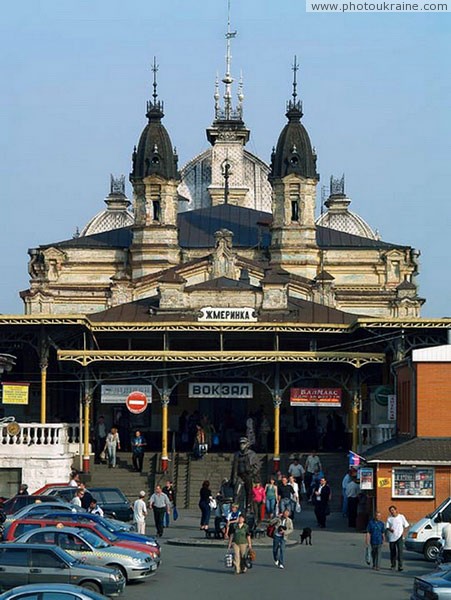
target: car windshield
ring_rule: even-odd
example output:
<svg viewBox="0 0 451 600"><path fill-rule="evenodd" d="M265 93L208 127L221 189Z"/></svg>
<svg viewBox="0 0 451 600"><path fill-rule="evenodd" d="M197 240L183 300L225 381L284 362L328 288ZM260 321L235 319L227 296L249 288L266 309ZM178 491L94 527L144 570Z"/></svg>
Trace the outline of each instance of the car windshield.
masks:
<svg viewBox="0 0 451 600"><path fill-rule="evenodd" d="M443 579L445 579L447 581L451 581L451 569L449 569L444 572Z"/></svg>
<svg viewBox="0 0 451 600"><path fill-rule="evenodd" d="M117 541L119 539L105 527L99 523L96 523L95 526L96 531L98 531L98 532L109 540L109 542L113 543Z"/></svg>
<svg viewBox="0 0 451 600"><path fill-rule="evenodd" d="M110 546L110 544L103 540L99 536L92 532L87 530L79 531L79 536L88 543L88 544L97 549L102 548L106 548Z"/></svg>
<svg viewBox="0 0 451 600"><path fill-rule="evenodd" d="M116 520L108 518L103 518L102 524L103 524L107 527L108 527L109 531L114 532L123 530L121 521L119 524Z"/></svg>

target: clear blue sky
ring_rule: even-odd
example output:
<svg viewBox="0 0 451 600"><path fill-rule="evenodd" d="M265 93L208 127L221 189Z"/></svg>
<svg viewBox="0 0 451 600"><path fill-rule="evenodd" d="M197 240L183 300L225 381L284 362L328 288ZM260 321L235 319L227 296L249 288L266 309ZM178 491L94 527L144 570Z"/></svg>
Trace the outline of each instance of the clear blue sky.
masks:
<svg viewBox="0 0 451 600"><path fill-rule="evenodd" d="M156 54L159 65L159 94L165 102L165 122L180 156L180 166L207 147L205 129L213 119L214 75L224 72L226 0L24 0L3 3L0 30L1 91L0 96L1 281L0 313L23 313L18 291L28 288L27 248L67 238L103 208L111 174L129 174L131 152L145 124L145 103L151 94L151 61ZM304 123L316 148L322 184L327 184L330 174L346 173L346 186L352 208L382 233L383 240L410 245L421 250L420 295L426 298L423 316L450 316L451 282L449 265L451 136L451 14L306 14L303 1L232 0L232 28L239 31L233 43L233 74L243 71L245 86L245 120L252 133L249 149L267 161L285 120L284 108L291 91L291 62L296 53L301 64L299 92L304 103Z"/></svg>

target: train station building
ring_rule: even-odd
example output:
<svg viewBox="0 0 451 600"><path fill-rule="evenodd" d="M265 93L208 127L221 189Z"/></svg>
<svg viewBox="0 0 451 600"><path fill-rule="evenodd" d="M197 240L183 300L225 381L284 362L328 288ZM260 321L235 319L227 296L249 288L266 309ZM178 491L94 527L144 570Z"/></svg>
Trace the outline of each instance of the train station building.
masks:
<svg viewBox="0 0 451 600"><path fill-rule="evenodd" d="M306 128L298 87L296 62L283 125L268 162L245 148L251 134L245 123L243 84L233 85L228 37L225 76L215 86L212 123L206 128L207 147L180 169L175 147L184 145L177 132L167 132L154 66L153 94L146 107L146 122L132 154L130 179L133 199L126 198L125 177L112 177L105 207L73 239L46 243L29 250L30 287L21 293L25 315L0 315L0 351L15 355L17 362L7 377L11 383L29 385L28 404L1 404L5 416L14 412L17 421L79 422L84 428L86 465L89 469L88 443L93 425L101 414L109 427L121 421L124 432L138 428L146 434L150 446L161 448L162 467L182 443L178 424L183 413L205 416L218 433L218 448L230 452L237 436L245 432L248 414L267 417L271 429L267 438L258 442L278 463L281 452L318 447L347 449L382 442L396 434L399 406L390 416L387 397L396 395L394 364L408 357L414 349L445 344L451 319L422 319L419 312L424 301L417 288L418 250L403 244L386 241L351 208L343 177L331 177L328 197L319 211L317 156ZM129 415L124 402L130 389L145 389L151 405L143 414Z"/></svg>

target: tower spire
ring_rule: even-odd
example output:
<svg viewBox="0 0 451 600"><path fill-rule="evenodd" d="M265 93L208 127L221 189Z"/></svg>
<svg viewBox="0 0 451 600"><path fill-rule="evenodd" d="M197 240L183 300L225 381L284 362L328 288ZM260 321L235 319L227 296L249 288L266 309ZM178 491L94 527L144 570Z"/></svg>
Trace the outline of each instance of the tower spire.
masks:
<svg viewBox="0 0 451 600"><path fill-rule="evenodd" d="M294 62L292 67L293 73L293 91L292 93L293 101L295 104L297 97L297 71L299 70L299 66L297 62L297 57L295 54L294 58Z"/></svg>
<svg viewBox="0 0 451 600"><path fill-rule="evenodd" d="M287 110L286 115L289 120L299 120L303 116L302 107L302 102L298 100L297 87L298 84L297 79L297 73L299 70L299 64L297 60L297 56L295 54L292 69L293 73L292 94L292 98L287 103Z"/></svg>
<svg viewBox="0 0 451 600"><path fill-rule="evenodd" d="M228 0L227 5L228 9L227 16L227 30L225 35L226 41L226 57L225 74L221 81L224 85L224 93L223 98L225 107L221 109L219 104L218 87L215 88L215 120L239 121L242 120L242 101L244 97L242 90L242 78L240 81L238 92L238 104L236 109L233 108L232 101L232 85L234 81L231 71L231 61L232 57L231 50L231 40L237 36L237 30L232 31L231 26L230 14L231 6L231 0Z"/></svg>
<svg viewBox="0 0 451 600"><path fill-rule="evenodd" d="M159 69L159 65L157 63L155 55L153 61L151 68L153 75L153 84L152 82L153 91L152 96L153 100L149 100L147 103L147 111L146 116L150 119L160 119L164 116L163 111L163 101L158 100L157 83L157 74Z"/></svg>
<svg viewBox="0 0 451 600"><path fill-rule="evenodd" d="M158 97L157 90L157 74L159 67L156 62L156 58L154 55L154 60L151 69L153 73L153 93L152 95L154 100L154 104L156 104L157 98Z"/></svg>

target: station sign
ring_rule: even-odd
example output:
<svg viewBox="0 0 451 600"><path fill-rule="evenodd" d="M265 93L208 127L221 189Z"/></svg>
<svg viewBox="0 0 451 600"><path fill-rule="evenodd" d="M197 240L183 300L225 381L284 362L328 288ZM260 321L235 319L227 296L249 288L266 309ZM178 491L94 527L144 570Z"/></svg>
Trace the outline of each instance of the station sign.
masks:
<svg viewBox="0 0 451 600"><path fill-rule="evenodd" d="M101 386L101 404L124 404L128 396L133 392L138 391L143 393L147 398L148 403L152 402L152 385L105 385L107 384Z"/></svg>
<svg viewBox="0 0 451 600"><path fill-rule="evenodd" d="M200 382L196 383L189 383L189 398L253 398L253 383L233 382L222 383L220 382Z"/></svg>
<svg viewBox="0 0 451 600"><path fill-rule="evenodd" d="M248 322L256 322L257 318L255 314L255 309L250 307L205 307L200 309L202 314L198 317L198 321L203 322Z"/></svg>

